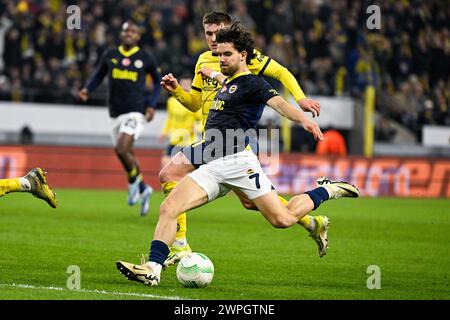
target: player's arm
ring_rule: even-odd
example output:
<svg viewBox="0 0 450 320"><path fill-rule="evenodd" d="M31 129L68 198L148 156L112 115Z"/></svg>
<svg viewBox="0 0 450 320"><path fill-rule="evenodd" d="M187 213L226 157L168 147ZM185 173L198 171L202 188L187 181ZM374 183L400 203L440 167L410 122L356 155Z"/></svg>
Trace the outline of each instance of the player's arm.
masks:
<svg viewBox="0 0 450 320"><path fill-rule="evenodd" d="M92 77L88 81L86 86L82 88L79 92L79 98L84 102L88 101L89 93L95 90L101 83L106 75L108 71L107 61L108 51L105 51L102 56L99 64L97 68Z"/></svg>
<svg viewBox="0 0 450 320"><path fill-rule="evenodd" d="M153 80L153 93L150 89L148 83L146 83L145 95L146 107L146 111L145 115L147 121L151 121L153 119L157 103L161 90L160 86L156 85L157 82L160 78L160 74L158 71L157 63L152 55L148 54L149 59L149 63L146 69L146 74L151 76Z"/></svg>
<svg viewBox="0 0 450 320"><path fill-rule="evenodd" d="M253 74L264 75L278 80L282 83L284 87L288 89L296 101L305 112L311 112L314 116L318 116L320 113L320 103L314 100L307 98L297 81L290 71L276 61L266 56L262 55L259 51L255 50L256 57L252 59L252 63L248 67Z"/></svg>
<svg viewBox="0 0 450 320"><path fill-rule="evenodd" d="M316 140L323 141L323 135L321 131L319 126L312 120L306 117L306 116L302 111L290 104L284 99L278 95L269 99L266 104L272 108L284 117L292 121L302 124L305 130L309 132L313 135Z"/></svg>
<svg viewBox="0 0 450 320"><path fill-rule="evenodd" d="M177 78L174 77L173 74L170 73L164 76L163 76L161 81L161 85L165 90L169 92L185 107L190 111L195 112L201 109L201 89L193 85L199 80L196 81L195 76L194 79L193 84L189 93L184 90L179 84Z"/></svg>
<svg viewBox="0 0 450 320"><path fill-rule="evenodd" d="M171 107L172 99L174 98L169 98L167 101L167 117L163 128L161 133L160 140L163 141L169 134L171 126L171 117L172 119L171 112Z"/></svg>

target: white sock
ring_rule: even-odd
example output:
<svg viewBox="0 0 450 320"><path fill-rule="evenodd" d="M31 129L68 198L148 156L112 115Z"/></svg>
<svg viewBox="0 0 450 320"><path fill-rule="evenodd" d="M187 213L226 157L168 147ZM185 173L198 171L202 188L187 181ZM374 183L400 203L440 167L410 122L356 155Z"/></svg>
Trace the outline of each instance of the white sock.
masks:
<svg viewBox="0 0 450 320"><path fill-rule="evenodd" d="M21 187L21 191L30 191L31 189L31 185L27 178L21 177L20 180Z"/></svg>
<svg viewBox="0 0 450 320"><path fill-rule="evenodd" d="M177 239L173 242L172 246L178 247L182 247L187 245L187 239L185 238L179 238L181 239Z"/></svg>
<svg viewBox="0 0 450 320"><path fill-rule="evenodd" d="M158 276L160 276L162 268L162 265L158 263L150 261L149 261L145 263L147 264L146 265L150 267L156 274Z"/></svg>

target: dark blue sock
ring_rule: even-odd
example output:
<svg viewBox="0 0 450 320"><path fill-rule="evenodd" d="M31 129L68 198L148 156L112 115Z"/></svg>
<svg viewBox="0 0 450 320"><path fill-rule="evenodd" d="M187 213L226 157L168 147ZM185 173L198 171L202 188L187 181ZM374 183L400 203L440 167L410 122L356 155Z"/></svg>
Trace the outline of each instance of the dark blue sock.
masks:
<svg viewBox="0 0 450 320"><path fill-rule="evenodd" d="M149 256L149 261L158 263L162 265L164 265L164 261L166 260L169 253L169 248L164 242L157 240L153 240L151 243L150 251Z"/></svg>
<svg viewBox="0 0 450 320"><path fill-rule="evenodd" d="M305 192L305 194L308 194L312 200L314 204L314 208L313 210L317 209L320 205L323 202L329 199L329 195L327 191L324 187L318 187L318 188Z"/></svg>
<svg viewBox="0 0 450 320"><path fill-rule="evenodd" d="M144 182L145 181L141 181L139 184L139 189L141 194L143 191L144 191L147 186Z"/></svg>

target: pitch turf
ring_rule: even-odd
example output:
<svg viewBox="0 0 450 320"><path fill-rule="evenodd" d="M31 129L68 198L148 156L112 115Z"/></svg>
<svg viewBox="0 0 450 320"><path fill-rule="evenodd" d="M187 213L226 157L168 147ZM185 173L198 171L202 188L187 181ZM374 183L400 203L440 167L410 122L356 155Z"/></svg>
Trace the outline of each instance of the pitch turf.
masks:
<svg viewBox="0 0 450 320"><path fill-rule="evenodd" d="M138 262L140 253L147 253L157 218L157 209L163 197L158 193L153 196L150 215L143 218L139 216L138 207L127 207L125 191L58 190L60 205L58 209L52 209L45 203L27 194L11 194L0 199L0 299L264 299L450 299L450 253L450 204L448 200L372 199L367 198L330 201L320 207L315 214L326 214L332 219L329 233L330 247L329 254L322 259L318 257L315 243L308 237L306 231L297 226L286 230L273 229L257 212L243 210L234 196L228 196L190 213L188 218L189 240L193 249L209 256L215 265L215 275L211 286L205 289L184 289L177 283L174 266L164 272L160 287L154 288L126 280L115 268L115 260ZM375 264L381 269L381 290L367 289L367 267ZM67 289L66 283L71 274L65 271L74 264L81 269L81 289L76 291Z"/></svg>

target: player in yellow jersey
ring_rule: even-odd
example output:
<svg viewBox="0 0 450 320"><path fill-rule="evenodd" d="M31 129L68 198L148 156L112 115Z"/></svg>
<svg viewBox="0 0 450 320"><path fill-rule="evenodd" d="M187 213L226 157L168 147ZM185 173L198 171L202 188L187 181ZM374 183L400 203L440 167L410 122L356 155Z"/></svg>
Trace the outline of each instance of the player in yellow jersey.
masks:
<svg viewBox="0 0 450 320"><path fill-rule="evenodd" d="M181 147L185 147L191 145L195 140L196 133L200 131L200 124L202 117L201 109L194 113L185 108L180 102L173 97L169 97L167 101L167 113L168 115L161 134L161 140L165 141L168 137L169 143L161 160L161 167L164 167L170 160L172 155L175 155L176 151ZM192 80L186 77L182 77L180 81L180 86L186 90L189 90L192 84Z"/></svg>
<svg viewBox="0 0 450 320"><path fill-rule="evenodd" d="M216 54L217 46L216 35L219 30L230 25L232 21L230 14L219 12L209 12L203 18L203 26L208 46L210 50L201 54L197 62L192 86L190 91L186 92L178 83L177 79L171 74L165 75L161 82L162 87L169 92L188 109L194 112L201 109L203 116L203 124L205 123L214 97L222 87L218 78L223 77L220 72L219 58ZM268 76L277 79L287 88L303 110L312 113L314 117L320 115L320 106L318 102L306 97L295 78L287 69L272 59L255 50L255 57L251 61L248 67L253 74ZM201 164L193 162L182 152L178 152L161 171L159 177L165 195L169 194L175 187L178 181L191 172ZM320 256L325 255L328 247L327 233L329 220L324 216L313 217L306 215L298 223L310 232L310 236L314 239L318 246ZM170 253L166 261L166 266L176 263L184 256L192 251L186 239L186 214L181 214L177 220L177 232L175 240L170 249ZM236 193L246 209L255 209L255 204L241 193ZM197 144L192 145L192 154L201 146L201 141ZM215 72L208 78L205 72L209 69ZM280 197L280 201L286 205L286 200Z"/></svg>
<svg viewBox="0 0 450 320"><path fill-rule="evenodd" d="M6 194L14 192L27 192L33 194L34 196L47 202L51 207L56 208L57 206L56 194L48 185L46 179L46 172L40 168L34 168L23 177L8 179L0 179L0 198Z"/></svg>

